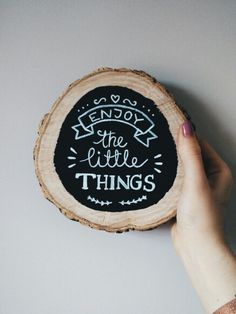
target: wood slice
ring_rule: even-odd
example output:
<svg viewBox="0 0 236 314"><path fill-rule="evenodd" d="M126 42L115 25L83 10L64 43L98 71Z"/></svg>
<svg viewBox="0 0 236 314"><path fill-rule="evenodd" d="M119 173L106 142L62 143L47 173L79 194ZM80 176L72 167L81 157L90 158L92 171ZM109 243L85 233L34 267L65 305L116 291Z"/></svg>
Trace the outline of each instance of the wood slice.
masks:
<svg viewBox="0 0 236 314"><path fill-rule="evenodd" d="M94 72L71 84L67 90L59 97L48 114L46 114L40 125L39 134L34 151L36 174L45 197L52 202L69 218L98 229L114 232L120 232L132 229L141 230L151 229L167 221L175 215L183 179L183 169L176 150L176 139L179 127L186 119L184 113L176 104L173 98L160 83L144 72L126 69L101 68Z"/></svg>

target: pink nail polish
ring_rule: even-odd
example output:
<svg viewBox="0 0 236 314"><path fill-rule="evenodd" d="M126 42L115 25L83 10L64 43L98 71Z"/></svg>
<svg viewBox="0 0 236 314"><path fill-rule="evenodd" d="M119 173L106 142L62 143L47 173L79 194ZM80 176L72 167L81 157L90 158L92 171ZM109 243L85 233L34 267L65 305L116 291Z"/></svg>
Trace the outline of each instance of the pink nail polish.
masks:
<svg viewBox="0 0 236 314"><path fill-rule="evenodd" d="M182 130L183 134L185 137L192 136L193 134L193 128L191 122L187 120L188 121L185 121L182 125Z"/></svg>

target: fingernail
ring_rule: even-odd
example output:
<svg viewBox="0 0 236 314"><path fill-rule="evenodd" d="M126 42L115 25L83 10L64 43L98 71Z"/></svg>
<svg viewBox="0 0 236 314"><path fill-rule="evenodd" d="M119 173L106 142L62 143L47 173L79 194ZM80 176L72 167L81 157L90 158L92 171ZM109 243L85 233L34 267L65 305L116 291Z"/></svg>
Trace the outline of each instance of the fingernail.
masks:
<svg viewBox="0 0 236 314"><path fill-rule="evenodd" d="M191 122L187 120L188 121L185 121L182 125L182 130L183 134L185 137L192 136L194 131L193 132L193 128Z"/></svg>

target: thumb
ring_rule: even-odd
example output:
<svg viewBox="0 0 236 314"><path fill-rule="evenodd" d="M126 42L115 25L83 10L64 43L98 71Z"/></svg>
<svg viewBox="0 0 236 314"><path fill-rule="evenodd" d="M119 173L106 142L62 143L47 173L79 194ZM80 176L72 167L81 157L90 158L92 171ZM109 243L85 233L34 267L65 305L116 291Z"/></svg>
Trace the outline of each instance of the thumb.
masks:
<svg viewBox="0 0 236 314"><path fill-rule="evenodd" d="M184 185L190 187L196 187L203 184L207 184L207 180L205 172L201 153L201 149L191 123L190 121L185 121L180 128L177 141L177 147L178 153L183 165L184 173Z"/></svg>

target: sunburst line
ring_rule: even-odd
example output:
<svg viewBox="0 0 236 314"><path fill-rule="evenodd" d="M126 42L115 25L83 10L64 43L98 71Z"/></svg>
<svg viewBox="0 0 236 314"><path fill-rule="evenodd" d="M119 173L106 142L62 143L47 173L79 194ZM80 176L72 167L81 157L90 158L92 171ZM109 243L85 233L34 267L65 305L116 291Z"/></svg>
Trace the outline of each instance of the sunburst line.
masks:
<svg viewBox="0 0 236 314"><path fill-rule="evenodd" d="M77 154L78 153L74 150L76 149L73 149L71 146L70 149L73 153Z"/></svg>
<svg viewBox="0 0 236 314"><path fill-rule="evenodd" d="M153 169L158 173L162 173L160 172L162 171L156 168Z"/></svg>
<svg viewBox="0 0 236 314"><path fill-rule="evenodd" d="M67 156L67 159L76 159L76 157L72 156Z"/></svg>
<svg viewBox="0 0 236 314"><path fill-rule="evenodd" d="M71 168L75 166L76 164L75 163L70 165L69 164L68 168Z"/></svg>
<svg viewBox="0 0 236 314"><path fill-rule="evenodd" d="M163 162L155 162L156 165L163 165Z"/></svg>
<svg viewBox="0 0 236 314"><path fill-rule="evenodd" d="M159 158L163 155L161 154L159 154L154 157L155 158Z"/></svg>

